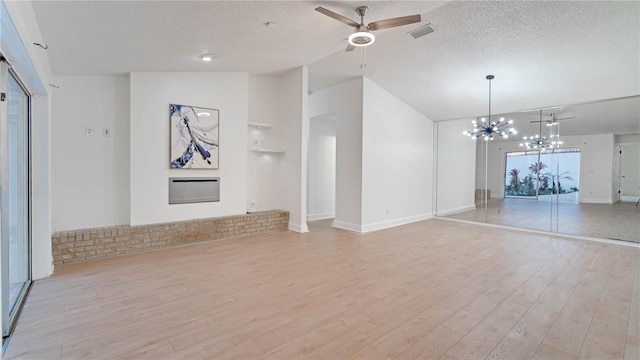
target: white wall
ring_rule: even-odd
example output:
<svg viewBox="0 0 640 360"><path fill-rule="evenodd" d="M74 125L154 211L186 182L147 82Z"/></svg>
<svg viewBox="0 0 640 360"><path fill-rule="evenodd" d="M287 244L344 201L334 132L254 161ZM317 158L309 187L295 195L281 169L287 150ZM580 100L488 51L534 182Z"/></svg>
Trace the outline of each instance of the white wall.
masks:
<svg viewBox="0 0 640 360"><path fill-rule="evenodd" d="M432 217L433 122L419 112L368 79L364 78L363 102L362 165L362 217L361 232L371 231L426 219Z"/></svg>
<svg viewBox="0 0 640 360"><path fill-rule="evenodd" d="M613 172L614 150L614 138L612 134L602 134L598 135L562 136L563 147L577 147L581 148L580 165L579 203L602 203L609 204L613 203L613 186L614 176ZM520 141L511 141L507 142L489 142L489 164L488 168L489 186L492 198L500 198L504 196L504 176L506 152L515 151L521 151ZM485 171L479 167L477 171Z"/></svg>
<svg viewBox="0 0 640 360"><path fill-rule="evenodd" d="M281 142L283 130L280 124L281 112L283 100L280 93L281 76L255 75L249 77L249 97L248 118L249 122L274 125L272 128L264 127L260 128L248 127L248 142L247 187L247 211L259 211L277 209L279 205L278 186L281 154L275 153L262 153L250 151L256 147L280 150L284 147Z"/></svg>
<svg viewBox="0 0 640 360"><path fill-rule="evenodd" d="M362 126L363 78L357 78L349 81L313 92L310 96L309 114L310 118L330 115L334 117L336 122L336 194L335 215L333 226L354 231L361 231L362 212Z"/></svg>
<svg viewBox="0 0 640 360"><path fill-rule="evenodd" d="M51 169L51 140L50 97L33 96L31 104L32 127L31 131L32 147L32 224L32 278L35 280L48 277L53 273L53 262L51 241L52 227L51 183L50 179Z"/></svg>
<svg viewBox="0 0 640 360"><path fill-rule="evenodd" d="M630 134L628 135L615 135L614 138L615 144L627 144L640 143L640 134Z"/></svg>
<svg viewBox="0 0 640 360"><path fill-rule="evenodd" d="M437 195L435 211L437 215L442 216L464 211L475 209L476 142L461 134L468 129L472 119L463 119L451 121L436 122L437 136Z"/></svg>
<svg viewBox="0 0 640 360"><path fill-rule="evenodd" d="M111 75L109 76L59 76L56 80L60 87L52 95L52 186L55 190L52 195L53 230L56 231L129 224L129 77L125 75ZM104 136L103 129L109 129L110 135ZM91 137L85 134L89 129L94 133Z"/></svg>
<svg viewBox="0 0 640 360"><path fill-rule="evenodd" d="M308 220L315 220L335 217L335 195L336 173L336 125L334 117L330 116L312 118L310 122L310 129L308 153L308 212L307 216Z"/></svg>
<svg viewBox="0 0 640 360"><path fill-rule="evenodd" d="M336 125L336 197L334 226L358 232L366 232L430 218L432 214L433 172L433 122L414 109L366 78L358 78L314 92L310 97L310 117L334 117Z"/></svg>
<svg viewBox="0 0 640 360"><path fill-rule="evenodd" d="M614 136L611 134L599 134L601 135L577 136L566 136L562 138L563 146L570 147L581 147L581 153L579 197L579 202L586 203L596 203L613 204L613 186L614 176L613 172L614 150Z"/></svg>
<svg viewBox="0 0 640 360"><path fill-rule="evenodd" d="M282 135L281 142L285 151L281 156L281 172L279 184L280 208L289 211L289 229L298 232L308 232L308 227L306 223L307 199L307 147L309 127L308 98L308 68L300 67L283 74L280 83L280 91L282 106L280 126L286 130Z"/></svg>
<svg viewBox="0 0 640 360"><path fill-rule="evenodd" d="M241 214L246 213L247 173L247 130L248 108L248 73L131 73L130 81L130 225L137 225ZM169 107L170 103L198 106L220 110L220 158L218 170L185 170L169 168ZM220 176L220 202L168 205L168 177L186 177Z"/></svg>

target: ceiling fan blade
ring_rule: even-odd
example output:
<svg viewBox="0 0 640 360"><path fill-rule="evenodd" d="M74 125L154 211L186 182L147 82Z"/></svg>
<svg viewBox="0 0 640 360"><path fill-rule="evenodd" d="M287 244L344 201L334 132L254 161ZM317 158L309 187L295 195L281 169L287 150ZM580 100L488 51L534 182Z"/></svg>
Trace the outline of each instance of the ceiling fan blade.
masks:
<svg viewBox="0 0 640 360"><path fill-rule="evenodd" d="M355 27L359 26L359 23L356 22L350 19L336 13L325 8L321 7L318 7L314 9L323 14L350 26Z"/></svg>
<svg viewBox="0 0 640 360"><path fill-rule="evenodd" d="M352 51L357 47L349 43L346 49L347 52Z"/></svg>
<svg viewBox="0 0 640 360"><path fill-rule="evenodd" d="M565 118L559 118L553 120L555 121L564 120L573 119L576 117L567 117Z"/></svg>
<svg viewBox="0 0 640 360"><path fill-rule="evenodd" d="M374 30L379 30L384 29L406 25L414 23L417 23L421 21L421 15L417 14L418 15L413 15L394 18L383 20L373 22L368 24L369 30L373 31Z"/></svg>

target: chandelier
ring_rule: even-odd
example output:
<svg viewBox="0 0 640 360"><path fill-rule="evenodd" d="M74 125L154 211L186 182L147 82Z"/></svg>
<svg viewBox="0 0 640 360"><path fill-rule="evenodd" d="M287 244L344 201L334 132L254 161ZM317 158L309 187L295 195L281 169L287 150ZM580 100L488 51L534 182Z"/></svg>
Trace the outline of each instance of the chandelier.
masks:
<svg viewBox="0 0 640 360"><path fill-rule="evenodd" d="M487 75L486 78L489 82L489 110L488 119L483 117L481 118L479 122L475 120L472 121L473 126L473 130L469 131L464 131L463 134L469 136L474 140L482 136L485 141L493 140L496 137L508 138L508 135L513 134L517 134L517 131L512 127L507 127L513 123L513 120L505 121L505 117L501 117L498 121L491 121L491 81L495 77L492 75Z"/></svg>
<svg viewBox="0 0 640 360"><path fill-rule="evenodd" d="M522 147L526 147L527 149L531 149L550 150L555 148L559 148L560 145L562 145L562 141L554 140L554 138L558 138L558 135L541 136L542 122L542 110L540 110L539 130L539 134L536 134L532 136L524 136L523 138L524 142L519 144ZM546 125L550 126L557 125L557 122L552 122Z"/></svg>
<svg viewBox="0 0 640 360"><path fill-rule="evenodd" d="M528 137L527 136L523 137L524 143L520 143L520 146L525 147L529 149L552 149L557 148L562 145L562 141L555 141L552 139L558 135L550 135L548 139L545 135L541 137L537 134L536 135Z"/></svg>

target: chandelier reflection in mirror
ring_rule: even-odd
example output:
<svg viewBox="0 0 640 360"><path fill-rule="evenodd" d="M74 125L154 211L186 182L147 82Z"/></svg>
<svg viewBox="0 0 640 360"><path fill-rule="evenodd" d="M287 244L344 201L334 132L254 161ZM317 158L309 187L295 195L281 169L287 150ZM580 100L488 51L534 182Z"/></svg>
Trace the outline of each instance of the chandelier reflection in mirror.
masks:
<svg viewBox="0 0 640 360"><path fill-rule="evenodd" d="M479 122L475 120L472 121L473 126L473 130L469 131L464 131L463 134L469 136L474 140L481 137L486 141L492 140L496 137L508 138L508 135L517 134L517 131L512 127L507 127L513 124L513 120L506 121L503 117L497 121L491 121L491 81L495 77L492 75L487 75L486 78L489 82L489 110L488 119L483 117Z"/></svg>
<svg viewBox="0 0 640 360"><path fill-rule="evenodd" d="M524 142L519 144L522 147L526 147L527 149L531 149L550 150L558 148L562 145L562 141L559 141L559 136L556 134L550 134L549 137L541 135L542 131L542 110L540 110L539 133L532 136L524 136L523 138ZM546 126L551 126L558 125L558 122L550 121ZM555 137L558 140L554 140Z"/></svg>
<svg viewBox="0 0 640 360"><path fill-rule="evenodd" d="M542 136L536 135L528 137L527 136L523 137L524 143L520 143L520 147L526 147L529 149L553 149L558 148L562 145L562 141L555 141L552 139L558 135L550 135L548 139L546 136Z"/></svg>

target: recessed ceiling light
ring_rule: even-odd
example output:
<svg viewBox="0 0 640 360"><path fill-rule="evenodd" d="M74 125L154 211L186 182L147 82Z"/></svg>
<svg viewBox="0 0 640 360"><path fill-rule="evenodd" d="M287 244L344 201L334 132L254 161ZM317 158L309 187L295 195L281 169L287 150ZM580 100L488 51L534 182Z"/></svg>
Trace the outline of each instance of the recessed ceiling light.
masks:
<svg viewBox="0 0 640 360"><path fill-rule="evenodd" d="M203 61L208 62L212 61L212 59L216 56L212 54L202 54L200 57Z"/></svg>

